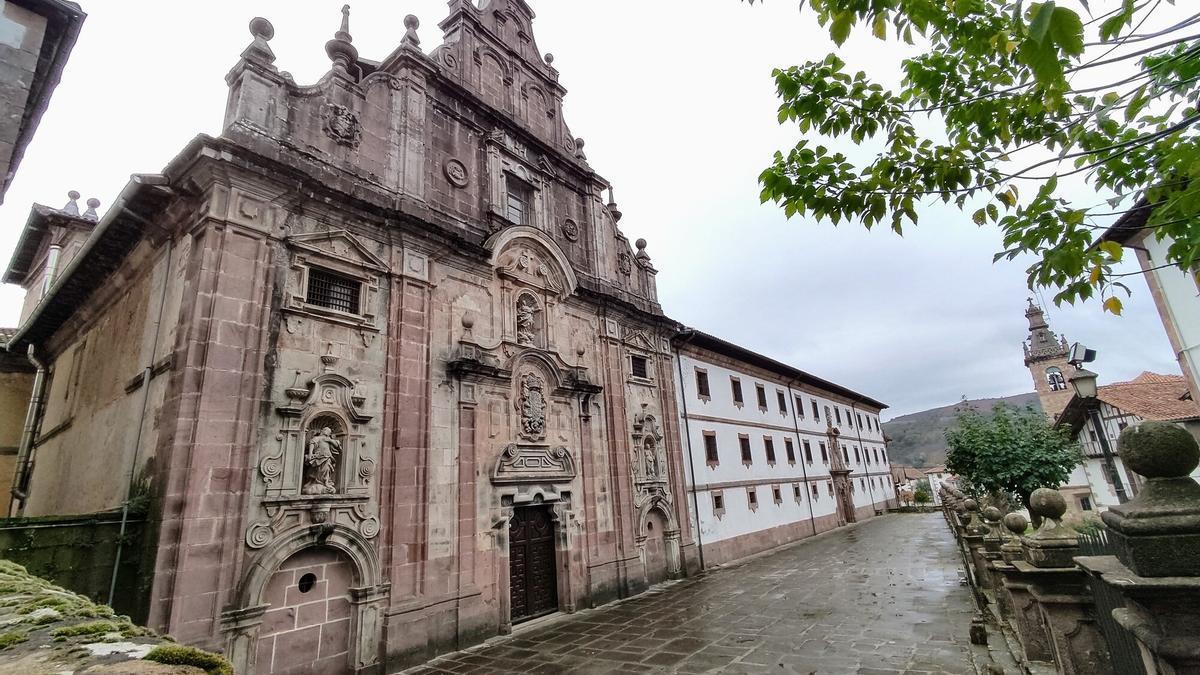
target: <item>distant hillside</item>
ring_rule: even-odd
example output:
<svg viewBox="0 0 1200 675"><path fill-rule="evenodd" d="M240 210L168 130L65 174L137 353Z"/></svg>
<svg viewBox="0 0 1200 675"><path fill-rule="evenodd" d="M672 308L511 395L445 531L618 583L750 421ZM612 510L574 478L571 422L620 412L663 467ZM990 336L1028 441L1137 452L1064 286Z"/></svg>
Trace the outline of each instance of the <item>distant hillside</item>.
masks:
<svg viewBox="0 0 1200 675"><path fill-rule="evenodd" d="M916 467L928 467L945 463L945 449L944 431L954 424L957 409L962 403L955 404L899 417L882 425L884 433L892 439L889 445L890 457L893 463L912 465ZM1020 408L1031 406L1040 410L1041 406L1036 392L1003 398L971 400L965 403L985 412L1000 403Z"/></svg>

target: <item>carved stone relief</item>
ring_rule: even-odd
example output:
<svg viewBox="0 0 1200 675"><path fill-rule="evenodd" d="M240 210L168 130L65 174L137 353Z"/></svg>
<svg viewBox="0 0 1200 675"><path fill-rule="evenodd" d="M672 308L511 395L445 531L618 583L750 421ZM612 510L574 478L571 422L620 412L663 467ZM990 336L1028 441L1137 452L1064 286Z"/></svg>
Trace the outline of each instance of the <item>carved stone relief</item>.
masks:
<svg viewBox="0 0 1200 675"><path fill-rule="evenodd" d="M546 424L546 412L545 383L538 375L532 372L528 372L520 378L520 393L518 403L518 407L520 415L520 436L524 439L532 441L539 441L545 438Z"/></svg>
<svg viewBox="0 0 1200 675"><path fill-rule="evenodd" d="M501 261L500 273L505 276L538 286L557 293L561 293L565 290L563 283L548 264L532 251L523 247L506 254Z"/></svg>
<svg viewBox="0 0 1200 675"><path fill-rule="evenodd" d="M551 448L546 446L525 446L516 444L506 446L499 459L493 472L492 481L497 484L514 483L570 482L576 474L574 461L569 451L564 447Z"/></svg>
<svg viewBox="0 0 1200 675"><path fill-rule="evenodd" d="M324 130L329 137L339 144L355 148L361 143L361 125L357 115L347 107L331 103L326 105L323 112Z"/></svg>
<svg viewBox="0 0 1200 675"><path fill-rule="evenodd" d="M632 270L632 257L628 252L622 251L618 256L618 267L621 273L626 275L630 275Z"/></svg>
<svg viewBox="0 0 1200 675"><path fill-rule="evenodd" d="M572 242L578 241L580 234L578 223L570 219L564 221L562 227L562 231L565 238Z"/></svg>
<svg viewBox="0 0 1200 675"><path fill-rule="evenodd" d="M444 172L450 183L456 187L461 188L467 187L469 183L469 175L465 164L459 160L455 159L450 159L445 163Z"/></svg>

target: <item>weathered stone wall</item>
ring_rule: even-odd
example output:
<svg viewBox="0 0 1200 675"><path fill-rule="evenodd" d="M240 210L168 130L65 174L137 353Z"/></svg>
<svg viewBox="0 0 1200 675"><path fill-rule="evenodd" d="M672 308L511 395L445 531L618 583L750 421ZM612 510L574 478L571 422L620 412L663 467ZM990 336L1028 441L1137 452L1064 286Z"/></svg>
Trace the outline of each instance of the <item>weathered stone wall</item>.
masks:
<svg viewBox="0 0 1200 675"><path fill-rule="evenodd" d="M33 374L28 372L0 372L0 490L7 496L14 478L17 455L32 387ZM4 499L0 503L7 503Z"/></svg>
<svg viewBox="0 0 1200 675"><path fill-rule="evenodd" d="M170 284L163 313L168 317L183 293L175 272L188 247L176 247L169 256L165 249L154 250L146 243L124 263L117 281L102 288L77 312L74 320L44 347L49 372L44 411L33 451L34 466L24 515L85 514L119 508L126 495L131 469L136 480L153 460L158 418L167 378L159 376L172 368L173 322L166 321L157 335L158 349L153 351L163 284ZM149 392L142 385L144 370L152 365Z"/></svg>
<svg viewBox="0 0 1200 675"><path fill-rule="evenodd" d="M9 172L15 142L19 133L46 29L47 19L13 3L0 0L0 177L6 176Z"/></svg>
<svg viewBox="0 0 1200 675"><path fill-rule="evenodd" d="M117 587L112 606L119 613L128 615L139 623L145 620L149 583L140 570L144 528L143 516L134 516L126 524L125 537L121 537L120 513L103 513L85 516L0 519L0 558L22 565L32 574L44 578L100 603L106 603L119 541L123 541Z"/></svg>

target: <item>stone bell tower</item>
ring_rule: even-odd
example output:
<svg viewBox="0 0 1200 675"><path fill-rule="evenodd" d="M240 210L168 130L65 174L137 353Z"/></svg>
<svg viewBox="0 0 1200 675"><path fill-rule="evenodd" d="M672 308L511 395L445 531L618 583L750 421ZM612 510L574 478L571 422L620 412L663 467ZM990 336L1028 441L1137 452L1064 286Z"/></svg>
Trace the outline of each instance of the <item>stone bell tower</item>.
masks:
<svg viewBox="0 0 1200 675"><path fill-rule="evenodd" d="M1052 420L1057 419L1073 396L1073 392L1067 380L1070 370L1068 364L1069 345L1065 336L1059 337L1050 328L1045 318L1043 310L1030 299L1026 315L1029 322L1029 337L1023 344L1025 357L1024 362L1029 369L1043 409Z"/></svg>

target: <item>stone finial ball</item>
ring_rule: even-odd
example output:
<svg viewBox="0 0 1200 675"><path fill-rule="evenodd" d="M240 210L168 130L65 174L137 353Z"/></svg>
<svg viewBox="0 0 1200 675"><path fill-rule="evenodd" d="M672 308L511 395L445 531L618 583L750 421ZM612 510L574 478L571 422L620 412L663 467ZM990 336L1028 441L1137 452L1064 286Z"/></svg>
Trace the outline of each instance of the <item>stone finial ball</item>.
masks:
<svg viewBox="0 0 1200 675"><path fill-rule="evenodd" d="M461 324L465 329L470 330L475 324L475 315L471 312L465 312L461 318Z"/></svg>
<svg viewBox="0 0 1200 675"><path fill-rule="evenodd" d="M982 514L985 521L992 522L998 522L1003 518L1003 513L996 507L990 506L983 509Z"/></svg>
<svg viewBox="0 0 1200 675"><path fill-rule="evenodd" d="M1020 513L1013 512L1004 516L1003 521L1004 526L1012 533L1018 535L1024 534L1029 524L1028 519Z"/></svg>
<svg viewBox="0 0 1200 675"><path fill-rule="evenodd" d="M640 238L636 240L635 244L638 250L641 251L645 250L647 246L647 242L644 238Z"/></svg>
<svg viewBox="0 0 1200 675"><path fill-rule="evenodd" d="M963 504L965 508L969 511L977 511L979 507L977 501L973 499L966 499Z"/></svg>
<svg viewBox="0 0 1200 675"><path fill-rule="evenodd" d="M262 17L254 17L249 24L249 29L252 35L256 38L260 38L267 41L271 40L274 36L274 28L270 21Z"/></svg>
<svg viewBox="0 0 1200 675"><path fill-rule="evenodd" d="M1033 492L1030 498L1030 507L1033 512L1041 516L1055 520L1059 520L1066 513L1067 507L1064 497L1056 490L1048 488L1039 488Z"/></svg>
<svg viewBox="0 0 1200 675"><path fill-rule="evenodd" d="M549 65L551 65L554 63L555 59L554 55L551 53L547 53L544 58L545 62Z"/></svg>
<svg viewBox="0 0 1200 675"><path fill-rule="evenodd" d="M419 19L414 15L410 14L405 16L403 23L404 27L409 30L415 30L419 28L420 24Z"/></svg>
<svg viewBox="0 0 1200 675"><path fill-rule="evenodd" d="M89 198L86 203L89 208L94 209L98 208L101 204L100 200L96 198Z"/></svg>
<svg viewBox="0 0 1200 675"><path fill-rule="evenodd" d="M1118 453L1129 469L1148 478L1171 478L1188 476L1200 463L1200 446L1192 435L1183 428L1169 422L1147 421L1135 427L1126 428L1121 434L1118 443Z"/></svg>
<svg viewBox="0 0 1200 675"><path fill-rule="evenodd" d="M72 190L68 192L68 196L70 200L76 200L80 198L80 194L77 190Z"/></svg>

